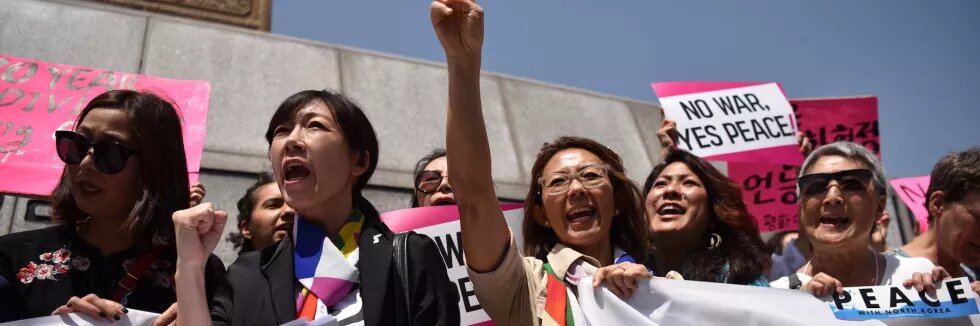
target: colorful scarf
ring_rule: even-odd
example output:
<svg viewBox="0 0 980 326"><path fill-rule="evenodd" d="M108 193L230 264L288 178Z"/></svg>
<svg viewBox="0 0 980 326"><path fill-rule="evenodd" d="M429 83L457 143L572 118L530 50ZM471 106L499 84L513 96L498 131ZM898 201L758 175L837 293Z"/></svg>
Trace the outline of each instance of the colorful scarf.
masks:
<svg viewBox="0 0 980 326"><path fill-rule="evenodd" d="M572 275L571 271L574 270L578 271L582 269L576 267L581 266L581 260L572 264L566 274L565 280L561 280L557 275L549 263L544 263L544 268L548 275L546 290L545 313L560 326L573 326L576 324L575 311L577 311L577 305L573 305L574 295L567 284L577 285L582 275ZM625 262L631 262L635 263L635 259L620 249L615 247L614 254L616 257L614 264Z"/></svg>
<svg viewBox="0 0 980 326"><path fill-rule="evenodd" d="M294 271L296 279L301 283L303 287L296 301L297 318L315 319L323 314L317 306L321 304L327 307L332 307L351 292L359 281L359 273L356 267L358 259L358 241L365 218L359 209L355 208L350 215L336 237L328 237L323 230L302 218L297 218L293 228L293 234L296 244L294 252Z"/></svg>

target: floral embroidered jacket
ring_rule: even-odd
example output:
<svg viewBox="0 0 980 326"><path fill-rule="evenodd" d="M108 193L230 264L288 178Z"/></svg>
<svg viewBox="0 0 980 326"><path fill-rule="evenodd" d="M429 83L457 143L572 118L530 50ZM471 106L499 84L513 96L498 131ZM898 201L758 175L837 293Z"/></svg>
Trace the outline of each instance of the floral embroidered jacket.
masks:
<svg viewBox="0 0 980 326"><path fill-rule="evenodd" d="M66 225L60 225L41 229L11 234L0 237L0 322L50 315L58 307L65 304L73 296L83 297L89 294L95 294L101 298L110 299L117 283L142 253L134 249L104 257L93 247L80 238L74 228ZM176 299L174 289L174 279L176 254L172 246L162 254L139 279L135 288L125 299L123 304L129 308L159 313L165 311ZM205 269L208 295L212 295L214 286L224 275L224 265L212 254Z"/></svg>

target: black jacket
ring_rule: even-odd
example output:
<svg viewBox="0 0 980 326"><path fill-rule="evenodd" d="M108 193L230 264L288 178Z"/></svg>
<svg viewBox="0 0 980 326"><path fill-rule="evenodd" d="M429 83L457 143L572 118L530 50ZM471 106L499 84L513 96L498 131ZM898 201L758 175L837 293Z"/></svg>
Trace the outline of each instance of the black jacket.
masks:
<svg viewBox="0 0 980 326"><path fill-rule="evenodd" d="M242 254L229 268L225 282L219 285L211 302L211 316L215 325L278 325L296 319L296 300L301 286L294 276L293 242L290 235L276 244L259 251ZM381 222L378 212L363 198L356 203L365 216L359 242L360 295L363 301L363 314L365 325L407 325L404 295L399 278L392 260L393 232ZM413 325L460 325L457 291L448 278L445 266L433 241L424 235L416 235L409 238L408 245L413 312Z"/></svg>
<svg viewBox="0 0 980 326"><path fill-rule="evenodd" d="M57 225L41 229L10 234L0 237L0 322L45 316L50 315L56 308L65 304L71 296L83 297L89 294L95 294L104 299L110 299L117 283L128 270L130 264L143 253L134 248L108 256L102 256L98 250L82 240L72 225ZM141 277L124 305L129 308L158 313L162 313L176 301L173 283L177 250L171 245ZM214 293L215 284L224 279L225 267L216 256L211 255L205 268L207 295ZM55 259L51 254L62 253L62 259ZM41 274L41 268L47 268L46 274Z"/></svg>

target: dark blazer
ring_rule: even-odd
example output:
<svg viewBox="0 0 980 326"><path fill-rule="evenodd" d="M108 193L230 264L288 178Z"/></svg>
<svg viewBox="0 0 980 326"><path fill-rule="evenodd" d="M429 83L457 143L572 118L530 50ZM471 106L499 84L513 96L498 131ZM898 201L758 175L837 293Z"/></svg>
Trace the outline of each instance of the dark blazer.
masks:
<svg viewBox="0 0 980 326"><path fill-rule="evenodd" d="M219 285L210 303L212 319L215 325L278 325L296 319L296 300L301 286L294 276L293 240L288 236L276 244L257 252L250 252L242 255L229 267L225 281ZM392 260L393 233L380 219L379 215L372 205L363 198L354 202L365 215L365 222L362 228L359 243L360 294L363 301L363 314L365 325L407 325L404 295L399 278ZM457 290L448 278L445 266L433 241L425 235L416 235L409 238L408 245L413 312L413 325L460 325Z"/></svg>

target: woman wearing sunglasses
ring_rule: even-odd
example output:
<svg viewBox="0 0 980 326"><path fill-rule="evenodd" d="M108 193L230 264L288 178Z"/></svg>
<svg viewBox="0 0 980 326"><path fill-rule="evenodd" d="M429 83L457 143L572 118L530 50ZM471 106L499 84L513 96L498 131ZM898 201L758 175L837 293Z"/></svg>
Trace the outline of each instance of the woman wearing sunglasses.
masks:
<svg viewBox="0 0 980 326"><path fill-rule="evenodd" d="M381 221L378 212L361 194L378 163L378 142L373 127L361 108L341 94L328 91L307 90L299 92L284 100L272 117L265 135L276 181L284 200L296 213L291 234L261 251L243 253L231 267L225 281L212 299L213 306L210 312L202 281L201 265L219 241L226 215L204 204L173 214L180 255L177 274L178 298L182 313L177 322L186 325L278 325L297 319L314 320L331 317L343 325L459 325L456 290L449 281L444 264L434 242L422 235L409 235L404 246L393 244L395 236ZM398 270L406 271L404 282Z"/></svg>
<svg viewBox="0 0 980 326"><path fill-rule="evenodd" d="M437 148L422 158L416 165L414 173L415 177L415 187L411 203L411 207L422 207L448 205L455 205L455 198L451 186L448 181L448 167L446 159L446 151L441 148Z"/></svg>
<svg viewBox="0 0 980 326"><path fill-rule="evenodd" d="M65 164L61 179L50 199L58 226L0 237L0 322L63 313L76 312L111 321L118 320L129 308L160 313L170 308L175 301L174 278L176 255L173 225L169 218L174 211L187 208L190 198L187 170L179 116L171 104L153 94L118 89L97 96L82 110L72 131L56 131L55 138L57 155ZM221 262L212 254L201 267L208 280L219 279L225 271Z"/></svg>
<svg viewBox="0 0 980 326"><path fill-rule="evenodd" d="M666 152L662 162L653 169L645 182L643 191L646 195L644 204L654 251L647 263L657 276L665 276L672 271L679 273L682 278L689 280L761 286L769 286L764 276L771 262L768 252L755 224L742 199L740 188L705 160L683 150L671 150Z"/></svg>
<svg viewBox="0 0 980 326"><path fill-rule="evenodd" d="M910 258L881 254L872 250L869 235L876 219L881 216L886 204L886 180L880 162L875 155L863 146L850 142L834 142L820 147L811 153L803 163L797 182L801 213L800 218L801 228L809 237L813 251L811 259L795 273L772 282L772 287L799 289L809 292L818 297L842 292L844 287L886 285L900 285L913 278L915 272L929 273L934 265L925 258Z"/></svg>
<svg viewBox="0 0 980 326"><path fill-rule="evenodd" d="M562 137L544 146L538 154L531 171L531 187L524 200L523 252L519 249L506 224L493 186L490 151L483 118L480 94L480 66L483 37L483 10L470 0L438 0L431 3L431 16L434 29L446 53L449 75L449 107L446 139L450 177L459 211L465 260L479 303L495 322L502 325L567 325L584 322L576 299L577 285L583 277L594 276L593 286L604 282L618 295L629 296L636 287L637 280L651 277L645 267L634 262L645 260L649 246L639 191L626 176L622 161L616 153L595 141L573 137Z"/></svg>

